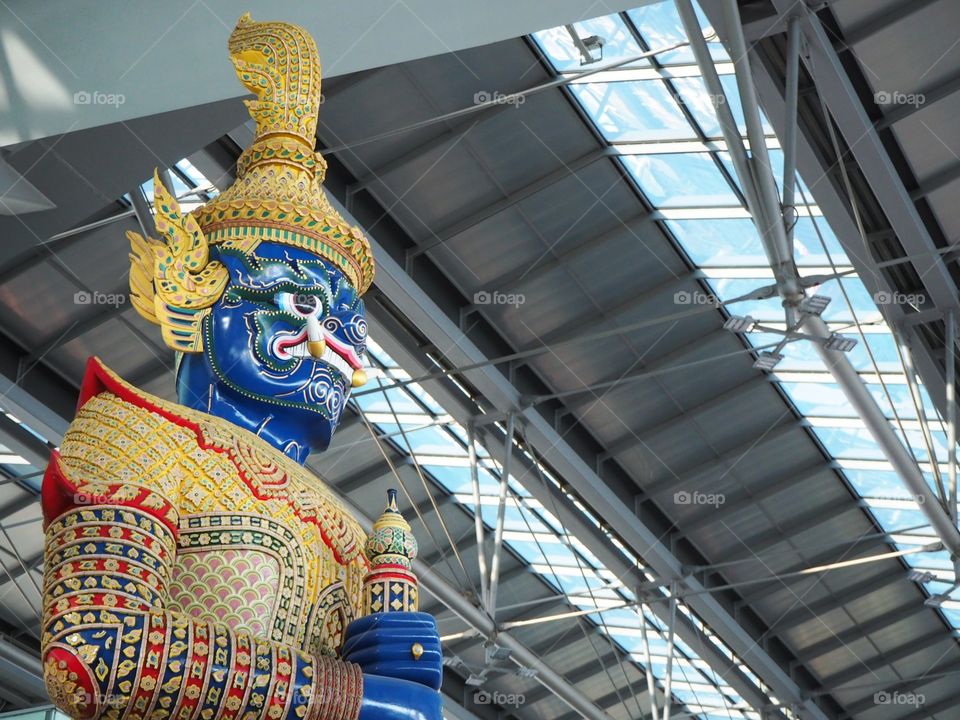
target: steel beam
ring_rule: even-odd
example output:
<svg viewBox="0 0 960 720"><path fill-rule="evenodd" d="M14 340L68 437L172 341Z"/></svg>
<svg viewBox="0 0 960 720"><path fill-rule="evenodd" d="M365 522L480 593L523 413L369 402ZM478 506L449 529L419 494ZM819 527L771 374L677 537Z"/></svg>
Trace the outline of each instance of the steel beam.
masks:
<svg viewBox="0 0 960 720"><path fill-rule="evenodd" d="M907 256L930 257L937 249L926 226L906 191L902 180L873 124L868 117L861 101L817 16L791 0L772 0L779 14L786 16L800 9L801 27L808 53L804 60L840 131L897 236ZM916 271L922 277L926 296L943 311L957 308L957 288L943 263L915 263ZM942 387L938 388L932 377L923 376L942 413L943 407ZM862 241L849 237L851 249L859 247L860 251L851 253L851 257L862 254ZM844 234L837 232L845 246ZM828 214L833 225L834 214ZM915 7L917 3L904 4Z"/></svg>
<svg viewBox="0 0 960 720"><path fill-rule="evenodd" d="M347 195L351 195L362 189L367 188L374 183L379 182L388 174L444 146L455 142L473 130L476 126L485 122L508 109L512 109L511 105L505 103L492 106L455 123L451 125L444 131L391 159L349 185Z"/></svg>
<svg viewBox="0 0 960 720"><path fill-rule="evenodd" d="M445 243L477 225L551 186L575 174L584 168L602 159L614 157L619 154L615 148L609 146L592 151L575 159L513 191L508 195L486 207L482 208L434 233L422 237L418 243L418 247L408 251L407 261Z"/></svg>
<svg viewBox="0 0 960 720"><path fill-rule="evenodd" d="M847 29L842 39L838 38L834 40L834 45L841 50L847 50L889 28L937 1L938 0L912 0L908 2L895 4L892 8L883 11Z"/></svg>
<svg viewBox="0 0 960 720"><path fill-rule="evenodd" d="M825 348L817 343L815 349L838 383L851 404L907 488L917 500L919 506L954 559L960 556L960 532L927 483L913 456L906 448L863 381L845 354ZM814 334L824 337L830 332L821 318L808 316L805 324Z"/></svg>
<svg viewBox="0 0 960 720"><path fill-rule="evenodd" d="M743 442L734 447L722 451L714 457L693 466L677 470L666 468L672 472L670 476L647 484L644 488L644 495L650 499L673 491L680 487L691 478L706 476L711 470L722 468L742 460L745 455L763 444L781 440L791 434L802 430L803 424L792 417L768 430L759 438L752 435ZM845 509L852 509L856 506L850 505Z"/></svg>
<svg viewBox="0 0 960 720"><path fill-rule="evenodd" d="M530 267L521 265L500 275L484 283L485 287L505 292L509 292L516 288L520 287L522 283L531 281L551 270L576 261L590 251L627 232L640 232L644 227L654 227L648 212L644 211L629 218L622 219L618 218L606 229L581 242L575 242L567 250L551 255L552 247L545 250L542 256ZM464 308L464 312L481 309L483 306L472 303Z"/></svg>
<svg viewBox="0 0 960 720"><path fill-rule="evenodd" d="M561 327L546 333L538 338L538 345L551 345L565 342L583 333L583 328L591 324L612 322L621 316L665 294L674 293L689 286L705 274L701 271L693 271L667 279L651 288L645 288L625 298L609 309L589 309L575 318L565 321Z"/></svg>
<svg viewBox="0 0 960 720"><path fill-rule="evenodd" d="M948 486L948 513L956 526L958 519L957 455L956 457L957 433L956 372L956 315L951 311L945 318L945 383L947 438Z"/></svg>
<svg viewBox="0 0 960 720"><path fill-rule="evenodd" d="M832 593L818 600L807 602L802 601L803 593L797 601L800 606L781 615L770 627L769 632L780 634L790 629L841 608L848 603L860 600L866 596L880 590L888 588L892 584L899 581L906 582L903 575L892 576L888 573L882 572L845 588L836 594ZM917 597L917 603L921 605L922 599L918 592Z"/></svg>
<svg viewBox="0 0 960 720"><path fill-rule="evenodd" d="M787 126L783 144L784 164L782 183L784 212L790 212L793 220L786 228L790 257L794 255L793 237L796 217L795 198L796 164L796 141L799 130L797 120L799 81L800 47L799 25L796 16L788 19L787 62L786 71L785 110L787 121Z"/></svg>
<svg viewBox="0 0 960 720"><path fill-rule="evenodd" d="M935 631L919 637L865 660L859 659L849 667L821 678L821 684L823 688L830 691L839 690L844 686L868 674L874 674L879 670L909 657L915 653L935 648L939 643L956 643L953 639L940 628Z"/></svg>
<svg viewBox="0 0 960 720"><path fill-rule="evenodd" d="M892 609L856 626L837 632L831 632L830 637L798 651L796 660L796 664L806 664L839 650L848 648L850 644L858 640L891 627L895 624L931 610L919 602L911 602Z"/></svg>
<svg viewBox="0 0 960 720"><path fill-rule="evenodd" d="M748 508L757 506L761 503L792 487L802 485L818 475L832 471L829 463L817 462L807 468L786 473L779 467L773 476L762 482L746 486L738 492L726 495L724 504L719 507L705 510L700 516L684 522L680 528L680 537L689 537L703 527L723 522L731 516Z"/></svg>
<svg viewBox="0 0 960 720"><path fill-rule="evenodd" d="M496 621L500 566L505 525L506 505L509 493L510 469L513 453L515 414L510 411L507 416L504 444L504 452L499 481L499 489L493 551L490 567L490 578L488 588L488 595L485 601L486 608L489 615Z"/></svg>
<svg viewBox="0 0 960 720"><path fill-rule="evenodd" d="M602 459L609 459L635 447L641 442L638 437L657 435L669 432L684 423L692 421L697 415L717 408L753 389L762 386L768 386L772 383L768 376L751 374L749 378L734 386L726 389L704 401L697 404L664 421L651 423L643 428L639 428L634 432L629 433L606 444L606 450L598 456ZM703 342L703 337L698 342Z"/></svg>
<svg viewBox="0 0 960 720"><path fill-rule="evenodd" d="M850 111L859 113L866 130L851 137L843 132L906 248L905 232L923 232L928 242L923 249L932 251L933 245L919 215L907 197L901 180L870 124L866 122L866 115L817 17L808 10L802 15L802 27L812 56L820 55L810 67L823 96L831 96L831 83L835 82L849 90ZM731 51L737 58L738 84L751 138L751 150L762 158L750 166L752 172L741 172L742 163L735 164L743 185L747 185L752 177L759 184L758 205L751 208L755 223L772 231L760 234L770 263L778 280L778 289L788 308L798 300L797 272L792 258L784 257L788 247L784 221L779 205L765 145L759 126L759 113L747 49L745 45L735 0L725 0L723 15ZM901 479L915 496L925 500L919 505L954 558L960 555L960 533L927 484L915 460L907 450L845 354L825 349L821 343L815 343L814 347ZM927 275L939 278L945 291L942 299L934 295L934 301L944 309L957 307L956 288L943 266L927 269ZM715 72L711 59L703 57L705 44L699 35L690 38L705 78ZM803 324L812 335L826 339L831 332L819 316L806 316ZM773 0L778 12L787 17L796 5L786 0ZM691 29L689 0L677 0L685 25ZM842 129L846 118L831 104L833 115ZM877 153L872 155L857 149L875 142ZM741 150L730 145L734 156Z"/></svg>
<svg viewBox="0 0 960 720"><path fill-rule="evenodd" d="M790 541L793 536L830 521L850 512L863 512L855 505L833 501L827 505L814 508L799 515L792 516L789 521L747 537L738 539L738 544L724 556L727 561L739 560L761 554L773 546Z"/></svg>

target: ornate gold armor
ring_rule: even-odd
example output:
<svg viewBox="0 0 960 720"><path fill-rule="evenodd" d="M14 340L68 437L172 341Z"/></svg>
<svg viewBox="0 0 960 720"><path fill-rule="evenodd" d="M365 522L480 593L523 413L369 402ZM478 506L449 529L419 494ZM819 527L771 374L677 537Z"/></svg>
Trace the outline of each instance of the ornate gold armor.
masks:
<svg viewBox="0 0 960 720"><path fill-rule="evenodd" d="M92 358L78 413L45 477L43 507L48 520L43 645L48 686L60 690L55 700L76 718L94 715L215 720L214 709L226 702L219 718L285 718L291 703L296 717L338 718L356 718L361 683L357 667L334 660L346 625L359 614L366 564L363 531L311 474L252 434L218 418L171 404L134 389ZM178 662L192 667L187 682L179 681ZM327 696L308 702L322 688Z"/></svg>

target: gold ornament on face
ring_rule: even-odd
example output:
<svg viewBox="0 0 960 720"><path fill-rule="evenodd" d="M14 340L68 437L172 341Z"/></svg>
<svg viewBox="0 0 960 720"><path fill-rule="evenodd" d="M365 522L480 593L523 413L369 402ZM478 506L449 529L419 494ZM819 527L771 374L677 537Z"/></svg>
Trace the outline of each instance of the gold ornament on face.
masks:
<svg viewBox="0 0 960 720"><path fill-rule="evenodd" d="M245 102L256 125L255 141L237 160L237 180L225 191L187 216L182 213L176 201L155 178L156 223L160 241L128 232L132 247L130 280L133 305L144 318L160 326L165 343L179 352L203 352L202 323L228 286L229 272L220 262L210 259L210 248L221 245L251 256L263 241L300 248L334 263L360 295L372 285L374 264L369 242L360 229L349 225L328 200L321 185L327 165L315 149L315 134L321 97L321 69L315 42L303 29L287 23L254 22L247 13L241 17L229 40L230 56L239 79L257 98ZM323 354L318 343L310 349Z"/></svg>

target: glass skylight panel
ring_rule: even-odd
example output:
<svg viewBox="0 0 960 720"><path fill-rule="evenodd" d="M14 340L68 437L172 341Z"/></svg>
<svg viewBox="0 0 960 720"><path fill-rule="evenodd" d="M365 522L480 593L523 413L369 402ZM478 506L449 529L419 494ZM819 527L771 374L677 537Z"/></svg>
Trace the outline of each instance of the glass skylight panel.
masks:
<svg viewBox="0 0 960 720"><path fill-rule="evenodd" d="M799 217L793 228L794 246L797 264L801 266L810 265L829 265L829 260L823 249L825 244L830 258L837 265L848 265L849 261L834 233L826 223L819 219L815 228L812 218L806 217ZM823 245L817 233L818 228L823 239Z"/></svg>
<svg viewBox="0 0 960 720"><path fill-rule="evenodd" d="M406 439L409 443L414 453L462 455L466 454L463 447L457 444L443 428L438 427L426 427L411 431L406 433Z"/></svg>
<svg viewBox="0 0 960 720"><path fill-rule="evenodd" d="M903 484L895 472L889 471L875 471L847 469L844 472L848 480L861 496L878 498L911 499L911 493Z"/></svg>
<svg viewBox="0 0 960 720"><path fill-rule="evenodd" d="M611 142L681 139L697 139L695 134L680 109L679 105L659 79L633 82L587 83L571 85L570 89L603 134Z"/></svg>
<svg viewBox="0 0 960 720"><path fill-rule="evenodd" d="M469 473L464 473L461 468L457 468L424 464L425 469L429 470L430 474L451 493L468 495L472 498L473 484ZM483 468L479 468L477 475L482 495L495 495L498 491L499 484L495 477Z"/></svg>
<svg viewBox="0 0 960 720"><path fill-rule="evenodd" d="M702 267L715 266L766 266L766 260L761 241L752 220L744 218L709 220L698 219L666 221L666 225L681 244L693 262Z"/></svg>
<svg viewBox="0 0 960 720"><path fill-rule="evenodd" d="M739 206L741 202L709 153L676 153L674 154L638 155L625 156L623 160L646 195L656 207L666 207Z"/></svg>
<svg viewBox="0 0 960 720"><path fill-rule="evenodd" d="M717 116L716 107L719 102L729 107L740 132L744 134L746 130L742 106L737 90L734 74L721 74L720 81L725 93L725 98L719 98L709 93L701 76L692 77L674 78L672 82L678 94L705 136L711 139L722 139L723 133ZM764 121L764 132L772 135L773 129Z"/></svg>

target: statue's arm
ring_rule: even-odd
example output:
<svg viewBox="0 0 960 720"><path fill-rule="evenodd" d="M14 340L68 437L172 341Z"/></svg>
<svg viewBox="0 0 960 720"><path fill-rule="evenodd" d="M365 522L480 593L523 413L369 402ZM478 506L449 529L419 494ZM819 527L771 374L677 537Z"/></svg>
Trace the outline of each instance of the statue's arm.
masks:
<svg viewBox="0 0 960 720"><path fill-rule="evenodd" d="M44 481L43 504L47 523L42 650L46 685L55 704L72 717L226 720L355 720L360 713L363 679L358 665L302 653L297 649L221 625L196 621L167 609L168 589L176 553L176 508L147 484L125 483L108 486L102 497L83 494L62 474L55 457Z"/></svg>

